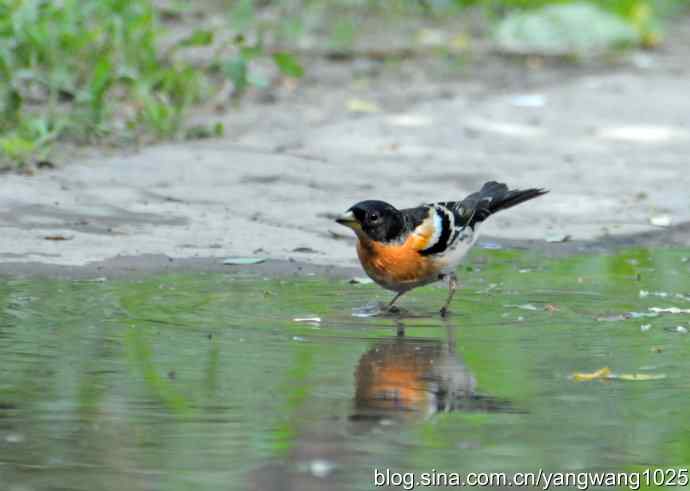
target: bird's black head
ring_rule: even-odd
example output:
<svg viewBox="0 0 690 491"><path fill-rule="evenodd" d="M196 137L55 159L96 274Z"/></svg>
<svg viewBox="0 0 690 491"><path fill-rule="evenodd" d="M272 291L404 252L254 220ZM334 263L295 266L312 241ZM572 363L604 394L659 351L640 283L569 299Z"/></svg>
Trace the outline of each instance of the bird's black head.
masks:
<svg viewBox="0 0 690 491"><path fill-rule="evenodd" d="M369 239L381 242L389 242L398 238L403 230L404 222L401 212L387 202L372 200L360 202L351 207L345 214L335 220L335 221L352 229L359 235L363 234Z"/></svg>

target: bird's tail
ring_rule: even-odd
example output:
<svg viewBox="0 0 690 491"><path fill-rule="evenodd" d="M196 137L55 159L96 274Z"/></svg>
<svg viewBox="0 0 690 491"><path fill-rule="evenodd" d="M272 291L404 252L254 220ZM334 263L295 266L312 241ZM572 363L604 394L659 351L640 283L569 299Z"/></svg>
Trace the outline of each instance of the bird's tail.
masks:
<svg viewBox="0 0 690 491"><path fill-rule="evenodd" d="M464 202L470 201L474 209L474 214L471 221L471 227L475 224L483 221L491 215L499 211L510 208L524 202L546 194L549 191L539 188L534 188L522 190L509 190L506 184L492 181L484 184L479 192L475 193L464 200Z"/></svg>

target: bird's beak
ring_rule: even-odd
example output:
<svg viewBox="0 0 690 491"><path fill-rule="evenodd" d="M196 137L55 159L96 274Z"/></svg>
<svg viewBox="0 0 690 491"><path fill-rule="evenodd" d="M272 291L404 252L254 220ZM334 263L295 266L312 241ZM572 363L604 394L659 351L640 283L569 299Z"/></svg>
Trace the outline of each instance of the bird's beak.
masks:
<svg viewBox="0 0 690 491"><path fill-rule="evenodd" d="M355 217L352 211L349 211L335 219L336 222L347 227L352 229L356 229L361 228L359 221Z"/></svg>

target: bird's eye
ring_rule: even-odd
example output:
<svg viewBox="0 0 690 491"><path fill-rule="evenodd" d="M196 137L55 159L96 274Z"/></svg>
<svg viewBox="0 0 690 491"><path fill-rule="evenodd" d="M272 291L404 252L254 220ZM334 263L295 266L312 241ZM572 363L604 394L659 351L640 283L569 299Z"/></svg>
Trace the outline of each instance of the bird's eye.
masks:
<svg viewBox="0 0 690 491"><path fill-rule="evenodd" d="M379 221L380 217L379 213L377 212L371 212L369 216L370 221L374 222Z"/></svg>

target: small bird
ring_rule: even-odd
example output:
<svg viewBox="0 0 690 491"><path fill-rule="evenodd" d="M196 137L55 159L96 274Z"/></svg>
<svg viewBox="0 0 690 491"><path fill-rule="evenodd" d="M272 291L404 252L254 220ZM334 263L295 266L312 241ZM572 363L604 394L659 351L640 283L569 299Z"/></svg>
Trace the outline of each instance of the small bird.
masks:
<svg viewBox="0 0 690 491"><path fill-rule="evenodd" d="M358 202L335 221L352 229L358 238L357 253L364 270L378 285L397 293L387 307L389 311L394 309L394 303L405 293L414 288L443 280L448 280L448 297L440 312L442 316L446 316L457 285L455 270L477 239L479 224L496 212L509 208L547 193L544 189L509 190L506 184L491 181L484 184L480 190L457 202L439 202L401 210L383 201L371 200Z"/></svg>

